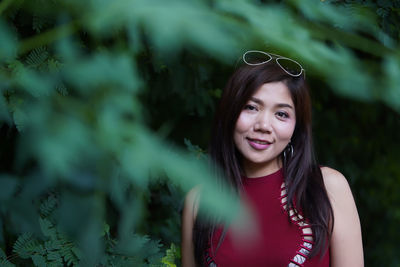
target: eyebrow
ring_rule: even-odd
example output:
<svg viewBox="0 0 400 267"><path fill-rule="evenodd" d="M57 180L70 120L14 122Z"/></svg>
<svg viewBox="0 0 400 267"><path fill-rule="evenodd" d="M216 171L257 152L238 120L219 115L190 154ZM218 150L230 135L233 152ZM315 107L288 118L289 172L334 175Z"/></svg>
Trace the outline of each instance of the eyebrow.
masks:
<svg viewBox="0 0 400 267"><path fill-rule="evenodd" d="M264 105L264 102L260 99L255 97L251 97L250 100L260 105ZM276 106L281 108L285 107L293 109L294 108L290 105L286 103L279 103L277 104L276 105Z"/></svg>

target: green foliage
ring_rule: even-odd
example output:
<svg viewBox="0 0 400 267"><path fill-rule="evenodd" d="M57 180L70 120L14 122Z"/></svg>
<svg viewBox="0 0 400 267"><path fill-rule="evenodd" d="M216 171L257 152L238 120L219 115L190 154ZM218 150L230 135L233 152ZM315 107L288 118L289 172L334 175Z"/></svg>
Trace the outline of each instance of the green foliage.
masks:
<svg viewBox="0 0 400 267"><path fill-rule="evenodd" d="M40 47L35 49L29 54L25 60L27 66L32 67L30 68L38 69L40 70L42 65L44 64L47 59L49 55L45 48L44 47Z"/></svg>
<svg viewBox="0 0 400 267"><path fill-rule="evenodd" d="M40 206L40 214L45 218L51 215L51 214L56 208L58 204L58 200L55 194L50 194L45 202L44 200L43 202Z"/></svg>
<svg viewBox="0 0 400 267"><path fill-rule="evenodd" d="M165 255L162 259L162 263L169 267L176 267L175 260L176 258L180 258L180 254L178 248L172 243L169 249L166 250L166 257Z"/></svg>
<svg viewBox="0 0 400 267"><path fill-rule="evenodd" d="M8 267L15 267L15 265L10 262L7 258L6 255L2 249L0 247L0 262L1 266Z"/></svg>
<svg viewBox="0 0 400 267"><path fill-rule="evenodd" d="M195 157L200 157L205 158L205 151L202 149L197 145L193 145L190 140L185 138L184 141L184 143L187 147L189 151L195 155L197 156Z"/></svg>
<svg viewBox="0 0 400 267"><path fill-rule="evenodd" d="M13 247L13 252L17 253L20 257L25 259L36 253L41 253L39 252L44 250L43 249L37 241L33 238L32 234L28 233L25 233L18 237Z"/></svg>
<svg viewBox="0 0 400 267"><path fill-rule="evenodd" d="M52 193L40 206L40 213L43 218L39 218L39 223L42 235L45 237L41 239L36 238L30 233L24 233L18 237L13 246L13 252L21 258L26 259L30 258L35 266L77 266L81 257L78 248L71 240L50 221L51 215L55 210L57 206L57 199Z"/></svg>
<svg viewBox="0 0 400 267"><path fill-rule="evenodd" d="M0 1L0 167L0 261L3 266L175 266L179 262L180 222L183 193L201 182L207 193L205 210L228 219L234 216L237 206L233 196L220 193L208 168L206 153L214 107L228 76L239 62L243 51L254 48L284 54L301 62L306 70L314 100L316 144L320 162L338 168L348 177L357 201L364 231L366 263L372 266L395 266L399 264L397 222L400 214L398 192L400 185L398 141L400 102L400 57L399 52L400 26L400 4L396 1L351 0L341 1L288 0L284 1L220 0L208 1L190 0L38 1Z"/></svg>
<svg viewBox="0 0 400 267"><path fill-rule="evenodd" d="M34 237L32 233L24 233L18 237L13 246L13 257L17 256L23 259L31 259L35 266L77 266L81 264L86 264L76 243L72 242L64 232L58 228L51 220L52 214L57 211L57 207L58 199L54 194L50 194L48 198L40 204L40 212L43 218L39 218L39 224L43 238ZM98 235L98 238L103 238L106 245L105 254L99 262L100 266L131 266L140 265L146 262L150 266L163 266L161 260L165 261L165 264L172 264L178 255L177 248L172 244L170 249L165 250L166 256L162 258L161 245L159 241L153 240L145 235L133 235L126 239L124 243L119 243L111 237L109 225L104 224L102 233ZM7 259L3 251L0 251L0 259L9 266L14 266Z"/></svg>
<svg viewBox="0 0 400 267"><path fill-rule="evenodd" d="M2 20L0 20L0 37L2 41L0 45L0 60L3 61L11 60L12 58L16 56L16 47L17 47L16 43L16 39L12 32Z"/></svg>

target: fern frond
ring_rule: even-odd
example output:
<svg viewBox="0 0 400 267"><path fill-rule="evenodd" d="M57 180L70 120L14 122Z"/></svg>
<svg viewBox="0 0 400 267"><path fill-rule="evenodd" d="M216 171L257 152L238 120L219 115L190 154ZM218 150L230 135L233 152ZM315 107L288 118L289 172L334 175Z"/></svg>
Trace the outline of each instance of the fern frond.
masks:
<svg viewBox="0 0 400 267"><path fill-rule="evenodd" d="M31 51L29 55L27 57L25 61L28 66L34 68L40 68L43 63L48 59L49 55L46 48L44 47L40 47Z"/></svg>
<svg viewBox="0 0 400 267"><path fill-rule="evenodd" d="M46 200L42 202L42 203L40 207L40 212L43 217L48 217L56 208L58 204L58 200L56 196L54 194L50 194Z"/></svg>
<svg viewBox="0 0 400 267"><path fill-rule="evenodd" d="M15 267L15 265L8 261L7 257L4 251L0 248L0 266L5 267Z"/></svg>
<svg viewBox="0 0 400 267"><path fill-rule="evenodd" d="M61 240L57 240L51 239L53 240L46 241L44 246L47 251L57 251L61 249L62 245L63 244L59 241Z"/></svg>
<svg viewBox="0 0 400 267"><path fill-rule="evenodd" d="M80 258L80 254L74 243L70 241L68 237L60 231L58 229L49 219L45 218L40 218L39 221L42 232L48 239L44 243L44 249L46 251L42 254L45 258L46 266L75 266L79 264ZM51 198L50 197L43 203L48 203L42 208L45 210L51 205L47 205L50 203L54 204L54 200L57 197ZM41 262L43 260L39 257L34 258L37 262Z"/></svg>
<svg viewBox="0 0 400 267"><path fill-rule="evenodd" d="M35 255L31 255L33 256L31 257L33 262L35 266L40 267L46 266L47 264L46 258L42 255L36 254Z"/></svg>
<svg viewBox="0 0 400 267"><path fill-rule="evenodd" d="M78 256L74 253L73 246L68 246L70 247L62 247L62 249L60 251L61 254L64 259L64 261L67 265L68 266L74 266L78 265L79 261L79 260Z"/></svg>
<svg viewBox="0 0 400 267"><path fill-rule="evenodd" d="M18 237L18 238L14 244L13 248L13 252L14 252L20 256L20 257L25 259L29 258L37 252L39 251L43 251L43 249L40 244L33 236L31 233L25 233Z"/></svg>
<svg viewBox="0 0 400 267"><path fill-rule="evenodd" d="M80 250L76 247L72 247L71 250L72 251L74 255L76 255L77 258L80 259L82 258L82 254Z"/></svg>
<svg viewBox="0 0 400 267"><path fill-rule="evenodd" d="M58 264L54 266L62 266L63 264L63 260L62 255L61 255L59 250L57 249L55 250L47 251L47 260L51 263Z"/></svg>
<svg viewBox="0 0 400 267"><path fill-rule="evenodd" d="M58 267L63 266L62 262L61 262L55 261L57 262L48 262L46 266L47 267Z"/></svg>
<svg viewBox="0 0 400 267"><path fill-rule="evenodd" d="M154 256L155 255L160 253L160 248L161 250L162 245L160 242L160 240L152 240L150 239L145 245L143 248L143 252L144 252L146 257Z"/></svg>
<svg viewBox="0 0 400 267"><path fill-rule="evenodd" d="M143 257L144 258L146 258L152 255L157 254L162 246L160 243L160 240L153 240L147 235L142 235L134 234L131 239L130 241L131 247L127 247L121 250L121 252L126 254L128 256L135 256L139 255Z"/></svg>
<svg viewBox="0 0 400 267"><path fill-rule="evenodd" d="M56 236L57 232L53 225L49 220L40 218L39 221L40 226L43 234L51 239L55 239L57 238Z"/></svg>

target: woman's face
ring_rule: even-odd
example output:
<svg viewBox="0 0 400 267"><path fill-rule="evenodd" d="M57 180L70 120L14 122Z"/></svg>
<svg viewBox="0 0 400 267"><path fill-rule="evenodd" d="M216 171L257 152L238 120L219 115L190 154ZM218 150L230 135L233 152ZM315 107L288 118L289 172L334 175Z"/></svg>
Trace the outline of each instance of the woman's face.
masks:
<svg viewBox="0 0 400 267"><path fill-rule="evenodd" d="M290 141L295 128L296 120L295 108L288 87L282 82L270 82L262 85L249 100L240 114L235 126L234 135L234 141L237 148L243 157L243 166L246 176L251 177L257 177L266 175L279 169L281 164L279 158L280 153L282 152Z"/></svg>

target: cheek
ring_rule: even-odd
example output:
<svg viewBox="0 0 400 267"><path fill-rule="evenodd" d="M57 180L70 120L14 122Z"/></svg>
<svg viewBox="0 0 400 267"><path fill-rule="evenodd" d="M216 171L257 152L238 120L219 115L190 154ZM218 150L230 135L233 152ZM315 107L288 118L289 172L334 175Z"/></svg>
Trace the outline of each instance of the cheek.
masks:
<svg viewBox="0 0 400 267"><path fill-rule="evenodd" d="M287 140L291 139L292 136L295 128L295 122L290 122L292 123L284 124L280 125L276 127L276 132L282 140L283 139L287 139Z"/></svg>
<svg viewBox="0 0 400 267"><path fill-rule="evenodd" d="M239 117L236 123L234 133L234 137L233 135L234 142L237 148L240 148L242 144L245 137L244 136L248 131L251 126L250 125L248 118L242 113Z"/></svg>
<svg viewBox="0 0 400 267"><path fill-rule="evenodd" d="M235 134L238 134L243 133L248 131L251 126L251 122L249 117L245 114L241 113L236 123L235 128Z"/></svg>

